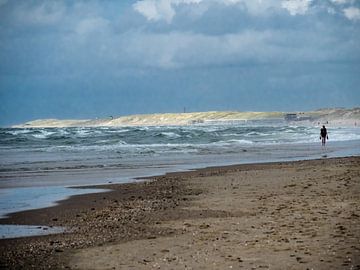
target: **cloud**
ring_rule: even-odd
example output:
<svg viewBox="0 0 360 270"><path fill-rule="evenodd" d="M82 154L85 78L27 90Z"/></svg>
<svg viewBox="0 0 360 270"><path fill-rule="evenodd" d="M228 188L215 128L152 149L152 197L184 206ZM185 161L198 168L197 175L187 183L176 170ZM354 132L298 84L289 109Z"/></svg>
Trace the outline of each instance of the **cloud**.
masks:
<svg viewBox="0 0 360 270"><path fill-rule="evenodd" d="M0 0L0 7L5 6L3 5L7 4L8 0Z"/></svg>
<svg viewBox="0 0 360 270"><path fill-rule="evenodd" d="M54 24L59 22L63 19L66 9L65 3L58 1L46 1L35 5L31 5L31 3L20 4L15 10L15 16L18 21L28 24L34 24L47 25Z"/></svg>
<svg viewBox="0 0 360 270"><path fill-rule="evenodd" d="M288 10L291 15L303 15L307 12L312 1L313 0L287 0L282 2L282 7L287 10Z"/></svg>
<svg viewBox="0 0 360 270"><path fill-rule="evenodd" d="M55 2L41 2L36 5L27 6L32 19L40 12L44 17L52 15L57 20L42 20L49 23L49 27L44 28L37 24L31 30L33 34L39 33L39 35L21 36L17 39L7 40L0 47L0 54L7 58L8 62L3 61L3 69L11 70L4 64L9 62L15 72L36 72L44 67L45 72L52 69L63 72L70 72L84 70L119 70L131 68L138 69L157 68L166 70L199 67L215 67L273 64L304 62L347 60L351 54L353 59L358 59L358 36L349 21L327 13L325 8L332 5L329 0L322 10L322 14L313 6L318 2L307 0L292 1L264 0L142 0L128 6L127 14L117 14L117 1L99 6L99 2L79 2L75 5L59 6L61 11L56 17ZM357 21L356 12L350 10L347 15ZM298 16L291 16L306 13L310 17ZM336 8L338 13L345 7L341 6ZM17 10L26 6L23 4L16 7ZM35 68L30 67L32 62L36 62ZM30 44L24 50L22 44ZM192 10L200 11L194 16ZM314 12L307 11L314 7ZM153 20L159 23L148 23Z"/></svg>
<svg viewBox="0 0 360 270"><path fill-rule="evenodd" d="M336 4L341 5L349 3L351 3L354 1L352 0L331 0L331 2Z"/></svg>
<svg viewBox="0 0 360 270"><path fill-rule="evenodd" d="M110 23L109 21L103 18L99 17L95 17L93 18L88 18L84 19L78 23L75 29L75 32L80 35L85 35L96 32L103 32L107 31L108 26L109 28Z"/></svg>
<svg viewBox="0 0 360 270"><path fill-rule="evenodd" d="M140 1L134 4L134 9L143 15L149 20L153 20L155 21L160 20L164 20L168 22L169 23L171 22L175 14L175 12L170 1L163 0L159 1L152 0L148 0L146 1Z"/></svg>
<svg viewBox="0 0 360 270"><path fill-rule="evenodd" d="M276 12L280 10L281 10L281 1L277 0L235 0L233 1L228 1L227 5L232 4L237 4L244 7L247 12L251 15L254 16L258 16L267 15L270 13ZM218 1L219 3L223 3L225 1Z"/></svg>
<svg viewBox="0 0 360 270"><path fill-rule="evenodd" d="M346 58L346 52L354 50L352 43L348 44L337 38L324 34L320 37L315 32L304 30L289 30L285 31L275 30L249 30L237 33L233 33L221 35L208 35L199 33L183 32L159 33L134 33L123 38L127 42L121 45L121 50L123 54L119 59L123 59L127 56L127 63L131 63L141 67L146 67L166 69L197 67L224 66L232 65L241 66L253 66L265 64L306 63L311 63L342 59Z"/></svg>
<svg viewBox="0 0 360 270"><path fill-rule="evenodd" d="M246 9L250 14L254 15L263 14L270 9L277 9L281 8L279 0L269 0L265 1L261 0L140 0L133 4L134 9L145 17L150 21L166 21L167 23L171 23L177 12L176 9L182 6L188 5L193 7L195 9L202 5L201 13L210 8L212 5L237 6L241 9Z"/></svg>
<svg viewBox="0 0 360 270"><path fill-rule="evenodd" d="M260 0L138 0L133 6L134 10L141 14L150 21L166 21L169 25L173 20L173 18L177 15L178 7L186 5L190 6L194 9L200 6L205 7L205 11L209 9L213 6L219 5L228 6L234 6L239 8L239 10L244 10L252 16L266 16L273 13L281 13L281 11L285 9L291 15L305 15L309 10L312 5L324 5L324 2L313 4L314 0L266 0L268 1ZM351 2L353 0L329 0L336 4L342 4Z"/></svg>
<svg viewBox="0 0 360 270"><path fill-rule="evenodd" d="M160 20L164 20L169 23L171 22L176 13L173 6L184 4L197 4L203 1L201 0L143 0L137 2L133 5L134 9L140 13L144 16L149 20L157 21Z"/></svg>
<svg viewBox="0 0 360 270"><path fill-rule="evenodd" d="M264 104L290 104L295 105L294 92L311 101L313 96L306 94L327 92L326 96L318 94L321 107L333 91L352 93L350 100L355 106L358 99L360 51L359 0L300 0L296 1L274 0L115 0L104 1L100 0L11 0L0 8L0 68L1 92L9 92L8 99L18 96L19 102L29 102L31 110L38 105L32 101L31 96L37 96L44 104L44 93L57 98L67 91L70 101L74 92L78 93L80 103L90 100L95 104L103 97L115 104L110 109L106 102L95 110L89 104L90 111L97 113L103 109L113 110L112 114L119 108L128 108L120 113L126 113L144 110L158 110L162 105L165 110L171 110L180 104L193 104L204 103L208 109L225 108L247 105L249 109L254 109L254 100L263 100ZM16 114L18 102L12 102L12 112ZM12 94L17 89L29 95ZM158 102L152 108L149 99ZM279 93L274 100L269 97L274 93ZM164 101L165 94L173 103ZM207 97L212 98L213 102L209 104ZM52 94L54 88L58 91L56 95ZM189 97L183 99L179 101L178 97ZM51 110L54 103L47 106ZM243 96L248 92L248 99Z"/></svg>
<svg viewBox="0 0 360 270"><path fill-rule="evenodd" d="M350 20L351 20L355 21L360 20L360 9L355 7L349 7L344 9L343 8L344 15Z"/></svg>

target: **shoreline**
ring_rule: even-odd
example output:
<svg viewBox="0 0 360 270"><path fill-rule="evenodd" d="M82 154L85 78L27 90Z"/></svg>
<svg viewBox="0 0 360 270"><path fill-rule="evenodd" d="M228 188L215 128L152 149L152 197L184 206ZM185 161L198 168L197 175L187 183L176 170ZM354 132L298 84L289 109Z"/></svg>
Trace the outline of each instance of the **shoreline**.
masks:
<svg viewBox="0 0 360 270"><path fill-rule="evenodd" d="M347 141L334 141L329 147L323 148L317 144L284 144L276 147L278 152L274 151L274 146L269 147L267 151L262 150L262 157L258 156L245 156L250 152L243 148L240 161L238 154L230 154L221 156L221 163L216 157L216 155L208 155L206 160L194 159L194 163L190 165L191 157L183 164L170 163L162 168L145 168L132 172L133 176L119 174L119 170L112 170L103 171L99 170L83 172L79 176L77 171L70 171L56 172L45 177L45 174L35 179L35 186L29 186L25 181L23 185L19 182L26 180L28 174L18 178L18 182L15 186L7 185L0 189L8 192L7 196L11 200L13 195L22 198L18 204L21 212L22 205L31 205L26 209L33 210L45 208L74 195L90 193L85 190L91 188L103 187L112 184L132 183L142 179L149 179L154 178L173 172L184 172L197 170L205 168L233 166L251 164L260 164L272 162L285 162L290 161L313 160L321 158L330 158L360 156L358 147L360 139ZM40 189L44 187L50 191L37 194L40 195L52 194L58 199L49 199L49 196L43 196L43 203L32 200L36 197L22 197L18 194L25 192L29 188L30 194L34 193L33 189ZM6 201L3 196L0 201L0 206L4 205L0 213L6 215L19 212L13 203L6 209ZM289 147L293 156L286 156L283 151L289 151ZM260 150L259 146L253 148L255 152ZM105 181L94 180L102 178ZM71 179L77 179L76 181Z"/></svg>
<svg viewBox="0 0 360 270"><path fill-rule="evenodd" d="M199 197L210 199L204 183L215 178L226 186L228 176L233 174L244 177L244 173L271 172L275 170L288 169L292 172L297 168L307 166L317 170L324 166L329 170L333 166L339 166L338 171L334 171L335 175L342 170L342 166L352 166L352 170L358 174L360 157L347 157L340 158L322 159L282 162L246 164L212 167L183 172L170 173L160 176L140 178L145 181L123 184L110 184L99 186L86 186L86 188L111 188L115 190L104 193L97 193L74 196L53 207L26 211L13 214L7 219L0 220L1 224L15 224L61 226L74 228L72 232L61 234L23 238L1 240L1 257L0 266L11 269L15 269L23 267L28 268L44 269L71 265L73 258L72 253L91 252L91 247L95 249L113 244L135 243L136 241L155 241L178 236L182 229L173 229L189 220L206 221L210 219L236 219L249 218L246 211L234 211L225 207L208 207L194 210L194 205L198 205ZM255 175L250 179L258 181ZM359 240L359 235L355 234L355 239ZM169 223L175 226L162 226ZM271 185L277 185L275 179ZM233 192L241 192L238 188ZM300 186L304 180L299 180ZM359 216L353 216L358 221ZM226 195L231 197L232 193Z"/></svg>

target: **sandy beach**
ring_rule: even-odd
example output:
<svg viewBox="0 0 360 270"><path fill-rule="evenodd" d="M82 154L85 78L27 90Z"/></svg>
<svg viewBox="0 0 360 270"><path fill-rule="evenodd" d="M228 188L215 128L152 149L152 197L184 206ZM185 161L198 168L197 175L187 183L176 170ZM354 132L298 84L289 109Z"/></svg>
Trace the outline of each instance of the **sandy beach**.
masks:
<svg viewBox="0 0 360 270"><path fill-rule="evenodd" d="M107 185L99 188L112 188L112 192L74 196L54 207L12 214L8 219L0 220L0 224L16 224L64 226L71 230L66 233L35 237L0 240L0 268L5 269L286 269L360 269L360 157L350 157L304 161L243 165L208 168L190 172L174 173L148 179L144 182L119 185Z"/></svg>

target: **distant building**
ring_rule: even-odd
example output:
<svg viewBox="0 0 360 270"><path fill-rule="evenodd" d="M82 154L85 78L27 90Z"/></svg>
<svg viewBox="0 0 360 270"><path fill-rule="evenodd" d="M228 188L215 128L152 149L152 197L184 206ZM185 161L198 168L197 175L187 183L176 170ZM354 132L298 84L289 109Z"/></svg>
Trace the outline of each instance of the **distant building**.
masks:
<svg viewBox="0 0 360 270"><path fill-rule="evenodd" d="M200 124L204 123L204 120L200 119L195 119L197 120L191 120L187 123L190 124Z"/></svg>
<svg viewBox="0 0 360 270"><path fill-rule="evenodd" d="M290 114L286 114L284 118L287 121L311 121L314 119L310 116L300 116L300 117L295 113L288 113ZM303 114L302 112L301 114Z"/></svg>

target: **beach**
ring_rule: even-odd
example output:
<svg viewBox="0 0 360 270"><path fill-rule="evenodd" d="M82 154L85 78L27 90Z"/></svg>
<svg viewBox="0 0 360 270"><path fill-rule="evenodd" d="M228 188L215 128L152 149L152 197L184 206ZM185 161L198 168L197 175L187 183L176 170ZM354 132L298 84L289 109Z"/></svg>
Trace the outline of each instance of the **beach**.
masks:
<svg viewBox="0 0 360 270"><path fill-rule="evenodd" d="M114 190L109 192L74 196L53 207L16 213L5 219L0 220L2 224L44 225L68 228L66 233L32 237L0 240L1 267L5 269L212 269L360 269L360 157L348 157L289 162L250 164L208 168L187 172L170 173L163 176L153 177L137 183L95 186Z"/></svg>
<svg viewBox="0 0 360 270"><path fill-rule="evenodd" d="M209 269L360 270L360 90L359 64L360 24L360 1L350 0L315 1L309 0L253 1L237 0L178 0L90 1L0 0L0 99L0 269L70 269L74 270L117 269Z"/></svg>

